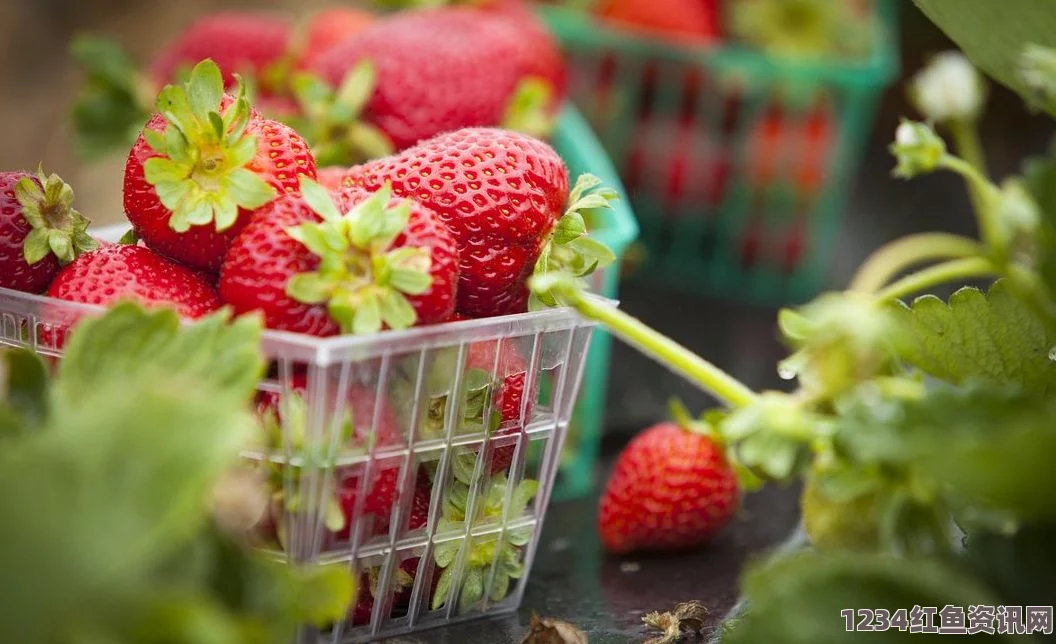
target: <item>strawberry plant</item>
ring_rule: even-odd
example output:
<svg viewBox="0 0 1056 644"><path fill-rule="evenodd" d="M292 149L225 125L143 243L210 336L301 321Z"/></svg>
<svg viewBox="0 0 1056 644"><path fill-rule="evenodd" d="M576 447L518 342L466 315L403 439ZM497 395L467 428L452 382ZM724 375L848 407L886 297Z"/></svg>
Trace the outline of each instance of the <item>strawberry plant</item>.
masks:
<svg viewBox="0 0 1056 644"><path fill-rule="evenodd" d="M896 160L895 177L906 179L941 170L962 176L972 197L979 239L938 232L912 235L883 246L864 262L845 292L825 294L801 308L780 311L778 325L791 354L777 366L780 374L797 385L792 391L754 391L712 364L604 302L586 296L575 282L559 272L533 278L533 291L569 305L706 390L724 404L695 422L720 441L745 490L766 482L804 481L801 503L804 531L813 549L791 548L751 567L744 580L745 611L730 618L717 636L730 642L835 642L843 632L842 609L867 607L894 611L918 606L1048 605L1056 594L1056 559L1046 548L1056 537L1056 470L1050 465L1056 439L1056 241L1056 152L1025 160L1020 173L996 182L989 177L976 129L985 94L980 77L961 59L951 65L947 54L914 81L911 95L927 121L902 121L890 149ZM1032 107L1056 114L1056 10L1049 3L1021 0L996 5L987 1L916 0L986 72L1024 94ZM925 293L934 287L989 281L987 287L961 286L946 301ZM895 627L875 638L897 639L906 629Z"/></svg>
<svg viewBox="0 0 1056 644"><path fill-rule="evenodd" d="M258 428L246 405L265 366L259 348L261 323L252 316L230 321L221 313L184 326L173 311L145 312L133 303L122 303L98 319L84 320L67 340L65 355L54 376L39 357L21 348L0 351L0 479L0 504L7 527L0 536L0 563L4 571L0 628L4 640L28 643L119 642L131 644L162 641L184 644L279 644L291 641L299 622L325 624L342 616L354 590L346 569L288 567L251 552L244 540L246 529L258 519L267 500L239 466L239 456Z"/></svg>

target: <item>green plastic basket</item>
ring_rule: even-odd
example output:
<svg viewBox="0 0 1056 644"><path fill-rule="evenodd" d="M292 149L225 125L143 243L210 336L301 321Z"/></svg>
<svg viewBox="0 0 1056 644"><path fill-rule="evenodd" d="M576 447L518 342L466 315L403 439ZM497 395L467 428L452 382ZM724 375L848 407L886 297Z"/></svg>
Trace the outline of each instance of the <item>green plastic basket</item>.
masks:
<svg viewBox="0 0 1056 644"><path fill-rule="evenodd" d="M589 492L594 485L597 459L603 429L612 337L598 329L593 334L581 389L571 422L560 471L554 494L555 498L572 498ZM602 146L586 121L575 108L568 106L562 112L551 143L566 162L573 180L584 172L599 176L604 184L618 191L620 198L610 210L590 214L592 235L607 245L619 259L638 236L638 228L619 177ZM620 259L617 263L592 275L593 291L616 300L620 276Z"/></svg>
<svg viewBox="0 0 1056 644"><path fill-rule="evenodd" d="M641 227L645 258L636 276L695 291L769 303L800 301L810 297L823 285L840 219L880 94L898 73L894 3L877 0L877 42L870 56L856 62L807 63L779 59L733 44L692 48L664 43L602 25L590 15L567 7L544 6L539 9L562 44L569 60L571 97L597 132L623 178Z"/></svg>

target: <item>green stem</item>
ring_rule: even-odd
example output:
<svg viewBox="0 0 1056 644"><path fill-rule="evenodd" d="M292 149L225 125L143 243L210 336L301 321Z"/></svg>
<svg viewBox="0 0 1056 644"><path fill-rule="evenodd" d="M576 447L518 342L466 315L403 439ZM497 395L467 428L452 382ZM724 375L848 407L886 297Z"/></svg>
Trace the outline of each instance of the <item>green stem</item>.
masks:
<svg viewBox="0 0 1056 644"><path fill-rule="evenodd" d="M947 154L940 161L939 166L961 175L967 182L972 198L980 234L987 246L996 251L1003 249L994 207L998 199L998 190L980 170L970 163L957 157Z"/></svg>
<svg viewBox="0 0 1056 644"><path fill-rule="evenodd" d="M871 293L879 290L898 274L915 265L927 261L984 255L985 249L977 241L962 236L945 233L922 233L907 236L886 244L869 256L861 266L849 285L849 290Z"/></svg>
<svg viewBox="0 0 1056 644"><path fill-rule="evenodd" d="M955 120L949 123L950 131L960 157L976 170L983 177L989 176L986 165L984 153L978 134L978 130L975 121ZM972 181L968 181L969 194L978 219L987 205L986 192Z"/></svg>
<svg viewBox="0 0 1056 644"><path fill-rule="evenodd" d="M561 288L558 294L561 303L573 307L583 316L601 323L621 339L685 377L732 407L742 407L754 401L757 394L730 375L678 343L654 330L635 318L611 306L587 297L576 288Z"/></svg>
<svg viewBox="0 0 1056 644"><path fill-rule="evenodd" d="M878 292L877 296L882 299L897 299L931 287L959 279L978 277L999 274L999 269L988 259L980 257L969 257L949 261L927 268L907 276L895 282Z"/></svg>

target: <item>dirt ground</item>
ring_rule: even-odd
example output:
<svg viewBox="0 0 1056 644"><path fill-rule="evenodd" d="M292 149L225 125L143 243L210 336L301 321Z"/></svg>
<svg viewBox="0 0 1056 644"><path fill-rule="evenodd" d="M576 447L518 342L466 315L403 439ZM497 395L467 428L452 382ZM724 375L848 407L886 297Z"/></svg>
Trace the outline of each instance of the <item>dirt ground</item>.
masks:
<svg viewBox="0 0 1056 644"><path fill-rule="evenodd" d="M139 60L143 60L196 17L210 10L238 8L284 12L313 10L334 3L317 0L221 0L212 2L203 0L0 0L3 18L0 22L0 170L33 169L42 161L48 171L59 172L75 189L78 209L98 223L122 222L121 195L122 155L91 164L83 162L76 153L68 112L82 77L67 53L71 37L84 32L118 39Z"/></svg>

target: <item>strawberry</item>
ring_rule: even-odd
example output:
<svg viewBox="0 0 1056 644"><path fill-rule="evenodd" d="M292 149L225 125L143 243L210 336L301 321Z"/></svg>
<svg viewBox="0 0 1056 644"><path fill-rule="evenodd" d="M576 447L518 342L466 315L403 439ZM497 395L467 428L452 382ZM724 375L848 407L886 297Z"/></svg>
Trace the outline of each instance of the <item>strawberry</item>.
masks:
<svg viewBox="0 0 1056 644"><path fill-rule="evenodd" d="M541 135L549 129L552 115L564 94L565 74L557 45L531 13L512 9L501 11L467 7L442 7L402 13L377 22L314 60L308 70L339 91L336 95L362 98L345 106L346 117L355 117L362 106L364 120L374 123L398 151L440 133L464 127L506 125ZM361 86L358 90L350 79L363 64L369 64L374 74L359 74ZM344 137L348 127L331 127L330 136ZM304 111L313 112L309 104Z"/></svg>
<svg viewBox="0 0 1056 644"><path fill-rule="evenodd" d="M80 254L98 247L98 243L85 232L89 221L72 208L73 190L56 175L46 176L41 169L36 176L21 172L0 172L0 286L36 294L45 291L63 266Z"/></svg>
<svg viewBox="0 0 1056 644"><path fill-rule="evenodd" d="M297 58L297 67L302 68L310 68L314 61L334 47L360 32L375 21L374 15L368 12L346 7L331 7L314 13L305 25Z"/></svg>
<svg viewBox="0 0 1056 644"><path fill-rule="evenodd" d="M580 209L604 207L616 194L606 190L587 194L600 183L595 177L583 175L570 196L568 172L564 162L548 144L529 136L505 130L489 128L467 128L430 139L399 154L350 169L344 184L374 190L390 182L395 195L410 197L435 210L457 239L460 257L457 311L473 318L518 313L527 310L529 294L525 283L534 270L567 269L580 276L590 272L597 266L612 260L611 252L584 236L585 228Z"/></svg>
<svg viewBox="0 0 1056 644"><path fill-rule="evenodd" d="M597 7L597 13L607 22L654 37L693 44L707 43L717 39L719 29L715 0L662 0L658 2L651 0L608 0Z"/></svg>
<svg viewBox="0 0 1056 644"><path fill-rule="evenodd" d="M150 76L158 87L181 80L180 76L203 60L212 59L222 70L225 88L232 88L236 83L236 73L258 81L269 66L279 61L289 49L292 31L290 23L282 18L261 13L228 11L211 13L196 20L184 30L155 58L150 66Z"/></svg>
<svg viewBox="0 0 1056 644"><path fill-rule="evenodd" d="M529 400L522 423L521 417L527 367L527 362L513 341L505 340L472 343L467 349L466 369L478 369L490 375L494 371L499 383L492 396L493 410L498 411L499 427L495 430L494 435L504 435L522 431L525 423L530 419L534 400ZM488 458L489 473L493 474L506 470L511 464L516 446L512 444L494 448Z"/></svg>
<svg viewBox="0 0 1056 644"><path fill-rule="evenodd" d="M675 550L693 547L703 543L729 522L740 502L736 477L721 448L708 434L700 432L698 423L663 422L647 429L632 440L619 456L602 495L599 506L599 532L604 545L611 553L624 554L640 550Z"/></svg>
<svg viewBox="0 0 1056 644"><path fill-rule="evenodd" d="M134 245L118 244L97 249L81 255L59 272L47 292L47 296L69 301L106 306L123 299L134 299L144 304L170 306L185 318L198 318L219 308L221 303L216 291L200 274L169 260L146 248Z"/></svg>
<svg viewBox="0 0 1056 644"><path fill-rule="evenodd" d="M262 310L268 327L323 336L341 333L371 333L386 328L396 329L443 321L453 313L458 275L458 255L453 237L429 208L410 200L390 200L391 191L384 186L372 195L358 189L346 189L334 195L313 181L303 180L301 195L288 195L275 201L244 229L228 251L220 277L222 298L239 313Z"/></svg>
<svg viewBox="0 0 1056 644"><path fill-rule="evenodd" d="M124 207L136 233L151 248L195 268L216 272L232 239L249 222L254 211L275 199L279 194L296 190L301 176L316 177L315 162L303 139L289 127L263 118L250 107L242 92L236 97L222 95L221 71L213 61L204 61L196 66L185 86L168 86L159 93L157 104L158 112L143 130L127 158L124 181Z"/></svg>

